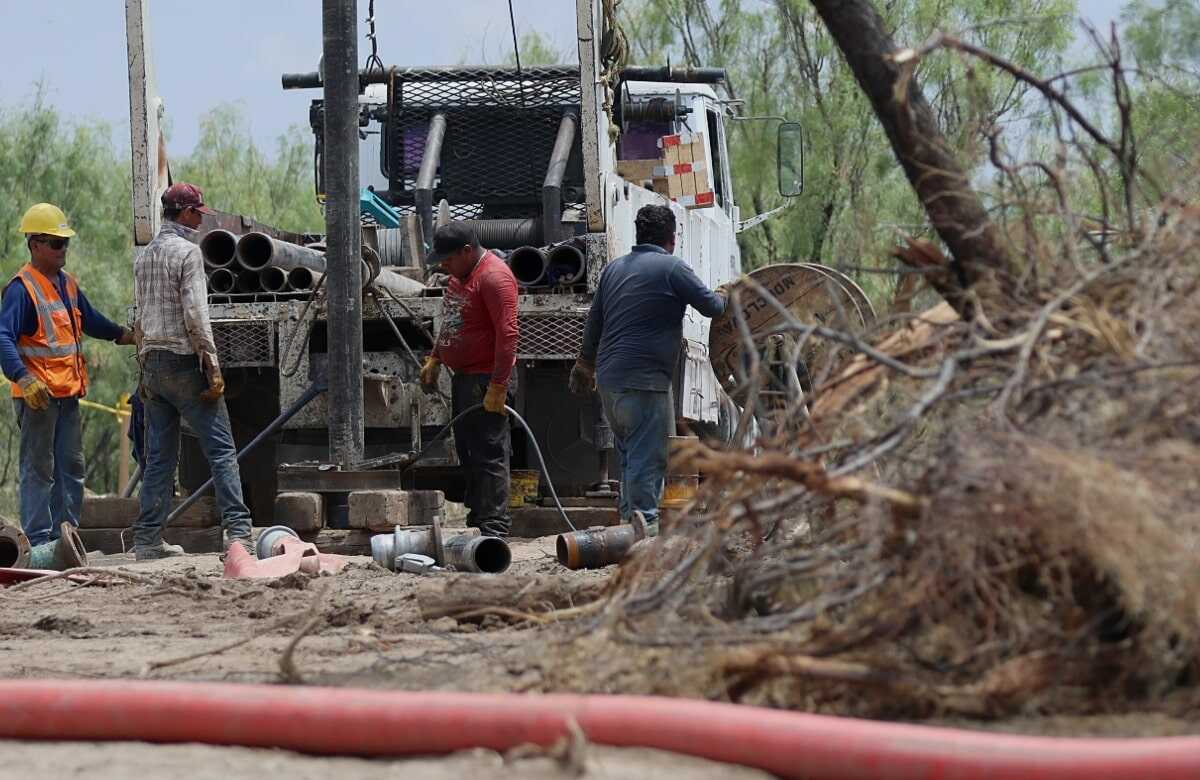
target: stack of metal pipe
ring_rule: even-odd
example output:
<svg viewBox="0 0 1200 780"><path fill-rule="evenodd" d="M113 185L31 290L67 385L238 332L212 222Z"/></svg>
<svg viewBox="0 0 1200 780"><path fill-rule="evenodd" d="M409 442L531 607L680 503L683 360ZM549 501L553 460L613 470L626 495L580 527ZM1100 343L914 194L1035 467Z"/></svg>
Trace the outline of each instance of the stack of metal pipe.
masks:
<svg viewBox="0 0 1200 780"><path fill-rule="evenodd" d="M541 248L533 246L522 246L509 253L507 261L519 285L524 288L569 286L580 283L585 279L587 265L585 252L573 242L566 242L557 245Z"/></svg>
<svg viewBox="0 0 1200 780"><path fill-rule="evenodd" d="M210 293L221 295L246 294L274 294L310 291L326 266L322 252L275 239L264 233L252 232L239 237L228 230L216 229L205 234L200 242Z"/></svg>
<svg viewBox="0 0 1200 780"><path fill-rule="evenodd" d="M216 229L205 234L200 241L208 282L209 293L214 295L308 293L314 289L325 272L324 246L317 244L307 247L276 239L263 232L253 232L238 236L226 230ZM364 288L369 284L382 288L396 296L419 295L425 285L381 267L377 255L371 247L363 245L362 276Z"/></svg>

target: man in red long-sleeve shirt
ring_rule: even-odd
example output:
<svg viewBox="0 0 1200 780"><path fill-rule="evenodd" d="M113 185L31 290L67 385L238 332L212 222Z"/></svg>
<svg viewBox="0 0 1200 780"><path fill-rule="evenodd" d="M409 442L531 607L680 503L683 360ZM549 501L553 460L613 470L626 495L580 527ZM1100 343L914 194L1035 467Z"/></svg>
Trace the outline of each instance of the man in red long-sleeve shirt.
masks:
<svg viewBox="0 0 1200 780"><path fill-rule="evenodd" d="M454 426L455 444L466 481L467 525L480 528L483 535L503 537L509 533L511 521L508 511L511 443L505 404L514 384L513 375L518 334L517 313L517 283L510 269L497 255L483 249L475 232L462 222L453 222L438 229L433 236L433 250L427 259L428 266L439 265L451 276L442 302L442 325L433 349L421 370L421 383L427 387L436 386L442 363L455 372L452 381L452 412L456 416L476 404L484 407L464 415Z"/></svg>

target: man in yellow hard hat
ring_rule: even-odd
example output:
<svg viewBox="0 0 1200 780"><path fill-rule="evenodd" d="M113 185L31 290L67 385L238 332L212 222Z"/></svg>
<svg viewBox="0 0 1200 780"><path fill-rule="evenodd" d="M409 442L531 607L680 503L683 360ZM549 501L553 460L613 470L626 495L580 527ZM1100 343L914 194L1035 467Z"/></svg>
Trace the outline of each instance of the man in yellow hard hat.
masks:
<svg viewBox="0 0 1200 780"><path fill-rule="evenodd" d="M0 305L0 368L11 383L15 414L20 431L19 495L21 525L31 544L38 545L57 539L62 521L78 526L85 476L78 400L86 394L88 378L81 343L83 335L132 346L134 335L93 309L72 276L63 271L71 238L75 235L63 211L50 203L38 203L24 214L18 230L25 234L30 259L5 287Z"/></svg>

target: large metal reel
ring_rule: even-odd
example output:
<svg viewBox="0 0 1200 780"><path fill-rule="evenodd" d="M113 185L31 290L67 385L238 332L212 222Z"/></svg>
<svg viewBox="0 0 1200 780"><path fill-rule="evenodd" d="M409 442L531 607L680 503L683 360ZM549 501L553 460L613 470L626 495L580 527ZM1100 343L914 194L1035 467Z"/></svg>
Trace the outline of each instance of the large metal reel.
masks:
<svg viewBox="0 0 1200 780"><path fill-rule="evenodd" d="M787 323L780 307L800 323L824 326L853 333L861 333L874 324L875 313L865 293L852 279L835 269L816 264L772 264L747 275L776 300L778 307L744 281L737 282L732 289L739 293L742 312L760 362L759 406L771 410L785 407L791 398L786 378L790 360L798 340L798 334L771 334L772 330ZM740 407L746 404L740 378L746 376L753 360L746 352L747 343L731 310L710 327L709 356L716 376L725 390ZM802 385L808 384L810 371L821 369L831 343L819 337L811 337L802 346L795 369Z"/></svg>

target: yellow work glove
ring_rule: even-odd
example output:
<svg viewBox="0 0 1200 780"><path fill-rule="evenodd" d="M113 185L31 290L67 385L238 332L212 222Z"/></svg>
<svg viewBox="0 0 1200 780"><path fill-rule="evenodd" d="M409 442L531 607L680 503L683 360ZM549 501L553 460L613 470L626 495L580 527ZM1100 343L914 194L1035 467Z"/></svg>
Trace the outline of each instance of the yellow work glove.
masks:
<svg viewBox="0 0 1200 780"><path fill-rule="evenodd" d="M569 378L568 386L571 393L580 397L587 397L596 390L595 365L586 361L582 358L578 358L572 368Z"/></svg>
<svg viewBox="0 0 1200 780"><path fill-rule="evenodd" d="M222 374L215 356L206 352L200 357L204 375L209 388L201 392L199 397L206 402L214 402L223 395L225 385Z"/></svg>
<svg viewBox="0 0 1200 780"><path fill-rule="evenodd" d="M441 361L433 355L429 355L420 369L419 376L420 384L424 387L433 389L437 387L438 381L440 375Z"/></svg>
<svg viewBox="0 0 1200 780"><path fill-rule="evenodd" d="M489 382L483 402L483 407L485 411L502 415L507 416L508 412L505 406L507 395L507 386Z"/></svg>
<svg viewBox="0 0 1200 780"><path fill-rule="evenodd" d="M31 373L27 373L18 381L25 403L33 410L40 411L48 408L51 396L47 386Z"/></svg>

